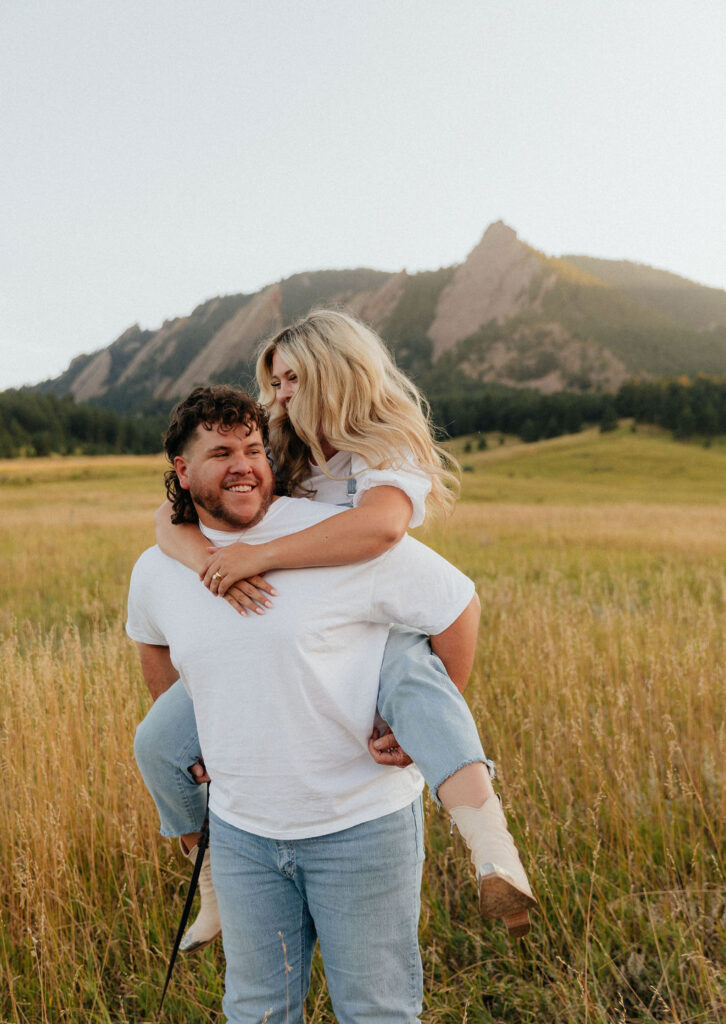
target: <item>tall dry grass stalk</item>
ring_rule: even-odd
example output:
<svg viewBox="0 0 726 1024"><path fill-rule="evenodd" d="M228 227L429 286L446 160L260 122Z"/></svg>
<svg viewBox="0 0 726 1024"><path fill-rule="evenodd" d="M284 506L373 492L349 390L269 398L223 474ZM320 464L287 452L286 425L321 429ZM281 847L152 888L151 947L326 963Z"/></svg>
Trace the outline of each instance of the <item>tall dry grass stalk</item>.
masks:
<svg viewBox="0 0 726 1024"><path fill-rule="evenodd" d="M435 537L439 549L476 578L484 609L480 651L469 696L488 749L498 758L504 798L525 831L523 841L542 903L537 935L519 955L519 980L510 975L486 984L476 1019L521 1019L566 1021L721 1020L725 1010L726 899L724 875L726 708L725 613L726 511L719 509L486 507L463 506L454 537Z"/></svg>
<svg viewBox="0 0 726 1024"><path fill-rule="evenodd" d="M530 936L518 945L478 919L465 853L441 816L431 806L421 934L429 1024L507 1022L718 1022L725 1015L726 903L724 888L726 632L726 507L615 506L566 508L462 504L452 528L422 535L476 579L484 610L479 653L468 695L489 751L498 761L502 793L541 904ZM133 468L86 476L1 488L0 552L10 568L2 620L0 720L4 797L0 807L0 1022L138 1022L152 1019L187 870L172 845L159 839L153 808L136 773L131 748L134 727L149 705L132 646L123 635L124 598L130 565L152 536L149 518L159 496L159 461L143 460ZM219 1021L224 959L218 946L180 964L167 1002L167 1021ZM317 962L308 1020L320 1024L333 1021Z"/></svg>

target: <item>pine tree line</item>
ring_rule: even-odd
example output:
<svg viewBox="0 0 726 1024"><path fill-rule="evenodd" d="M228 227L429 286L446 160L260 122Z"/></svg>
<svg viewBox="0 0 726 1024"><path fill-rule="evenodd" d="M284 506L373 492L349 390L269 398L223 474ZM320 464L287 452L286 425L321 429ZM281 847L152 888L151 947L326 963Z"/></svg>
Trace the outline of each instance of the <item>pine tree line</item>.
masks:
<svg viewBox="0 0 726 1024"><path fill-rule="evenodd" d="M619 418L631 417L638 423L658 425L671 431L676 438L685 440L694 436L706 439L726 433L726 376L712 377L701 375L694 378L626 381L615 394L603 392L562 392L546 395L526 389L515 389L493 386L476 388L474 382L458 382L456 390L450 387L440 393L433 389L428 394L434 421L451 437L474 433L496 432L517 435L526 443L580 431L585 426L599 425L602 431L615 429Z"/></svg>
<svg viewBox="0 0 726 1024"><path fill-rule="evenodd" d="M559 392L548 396L532 390L486 385L460 377L441 386L429 380L427 392L434 422L443 434L453 437L469 434L492 432L515 435L528 442L579 432L585 426L599 425L602 431L614 429L619 418L632 417L636 422L661 426L681 440L695 436L707 439L726 433L726 376L716 377L701 375L692 379L684 377L651 381L633 379L623 384L616 394L601 392ZM62 397L32 389L10 390L0 393L0 458L73 454L139 454L160 452L169 411L166 407L134 416L122 415L96 405L76 404L71 396Z"/></svg>
<svg viewBox="0 0 726 1024"><path fill-rule="evenodd" d="M677 439L687 439L693 436L709 438L726 433L726 376L715 377L700 375L692 379L685 377L654 381L633 380L623 384L615 397L615 408L620 417L632 417L638 422L658 425L671 430Z"/></svg>
<svg viewBox="0 0 726 1024"><path fill-rule="evenodd" d="M150 415L136 417L122 416L103 408L86 404L76 404L71 396L62 397L29 389L12 390L0 393L0 458L43 456L54 454L140 454L160 451L168 417L164 414Z"/></svg>

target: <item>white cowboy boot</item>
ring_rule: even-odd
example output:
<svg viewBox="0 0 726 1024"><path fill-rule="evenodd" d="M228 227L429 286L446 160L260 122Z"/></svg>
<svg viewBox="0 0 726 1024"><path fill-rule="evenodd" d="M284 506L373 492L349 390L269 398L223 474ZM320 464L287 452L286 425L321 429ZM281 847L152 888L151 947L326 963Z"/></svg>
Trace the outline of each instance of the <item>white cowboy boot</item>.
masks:
<svg viewBox="0 0 726 1024"><path fill-rule="evenodd" d="M528 908L537 905L512 838L498 797L494 795L477 808L461 805L450 810L450 815L470 851L479 886L480 910L484 918L502 918L511 937L521 937L529 931L530 925Z"/></svg>
<svg viewBox="0 0 726 1024"><path fill-rule="evenodd" d="M216 895L212 881L209 854L208 848L204 854L204 858L198 880L198 887L201 903L200 911L192 925L188 928L182 938L179 948L181 952L188 953L200 950L212 942L221 932L221 924ZM197 845L187 852L180 840L183 855L193 864L196 862L198 851Z"/></svg>

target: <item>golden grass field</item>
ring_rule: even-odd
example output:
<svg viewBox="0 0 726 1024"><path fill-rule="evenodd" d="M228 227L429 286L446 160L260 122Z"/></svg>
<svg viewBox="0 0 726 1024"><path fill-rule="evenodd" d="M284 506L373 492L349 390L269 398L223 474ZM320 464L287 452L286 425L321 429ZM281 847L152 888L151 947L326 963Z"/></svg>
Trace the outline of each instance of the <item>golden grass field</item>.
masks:
<svg viewBox="0 0 726 1024"><path fill-rule="evenodd" d="M726 447L680 446L655 433L622 431L465 453L462 441L453 446L468 467L454 522L418 533L476 580L483 607L480 647L468 695L488 751L498 761L501 792L540 903L530 935L518 944L478 918L466 857L442 816L430 805L421 935L426 987L424 1021L436 1024L506 1022L667 1022L713 1024L726 1019L726 897L724 871L726 792ZM162 458L106 458L0 462L0 550L4 567L0 638L3 801L0 805L0 1022L139 1022L153 1020L188 872L175 846L158 837L155 812L135 770L132 735L149 702L123 622L128 575L138 553L153 541L151 513L161 499ZM187 1024L220 1020L224 959L219 943L178 965L162 1019ZM307 1019L314 1024L332 1022L320 966L316 963Z"/></svg>

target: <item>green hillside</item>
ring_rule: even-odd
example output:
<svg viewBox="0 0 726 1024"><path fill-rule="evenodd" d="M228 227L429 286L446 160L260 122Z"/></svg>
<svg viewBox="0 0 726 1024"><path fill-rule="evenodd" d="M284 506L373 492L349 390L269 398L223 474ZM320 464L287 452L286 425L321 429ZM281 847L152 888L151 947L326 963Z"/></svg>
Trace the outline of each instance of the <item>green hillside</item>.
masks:
<svg viewBox="0 0 726 1024"><path fill-rule="evenodd" d="M594 429L533 444L511 443L500 446L496 437L490 438L490 447L485 451L465 452L466 440L460 438L450 444L451 450L468 469L463 476L463 500L474 501L553 504L558 505L637 503L681 504L694 503L713 504L726 502L726 444L705 448L696 444L688 445L674 441L665 431L640 426L634 434L626 425L605 435Z"/></svg>
<svg viewBox="0 0 726 1024"><path fill-rule="evenodd" d="M672 273L629 261L616 261L576 255L566 255L563 260L634 298L639 302L694 330L710 330L719 325L726 326L726 291L701 285Z"/></svg>
<svg viewBox="0 0 726 1024"><path fill-rule="evenodd" d="M283 322L287 324L303 316L311 309L317 306L324 306L334 300L338 304L345 302L358 293L381 287L391 275L389 273L365 268L357 268L348 270L325 270L296 274L282 281L280 285L282 298L281 311Z"/></svg>
<svg viewBox="0 0 726 1024"><path fill-rule="evenodd" d="M406 277L402 296L393 312L381 327L381 334L395 354L398 365L407 372L414 374L424 372L432 366L433 346L428 331L434 319L437 304L443 288L449 283L454 273L454 266L432 271L425 271Z"/></svg>
<svg viewBox="0 0 726 1024"><path fill-rule="evenodd" d="M543 301L543 313L546 318L559 322L577 338L593 340L620 358L631 372L658 376L685 373L693 376L698 373L717 374L726 370L726 330L717 334L703 333L685 328L664 313L644 305L636 298L615 288L584 284L559 276L553 287L546 292Z"/></svg>

